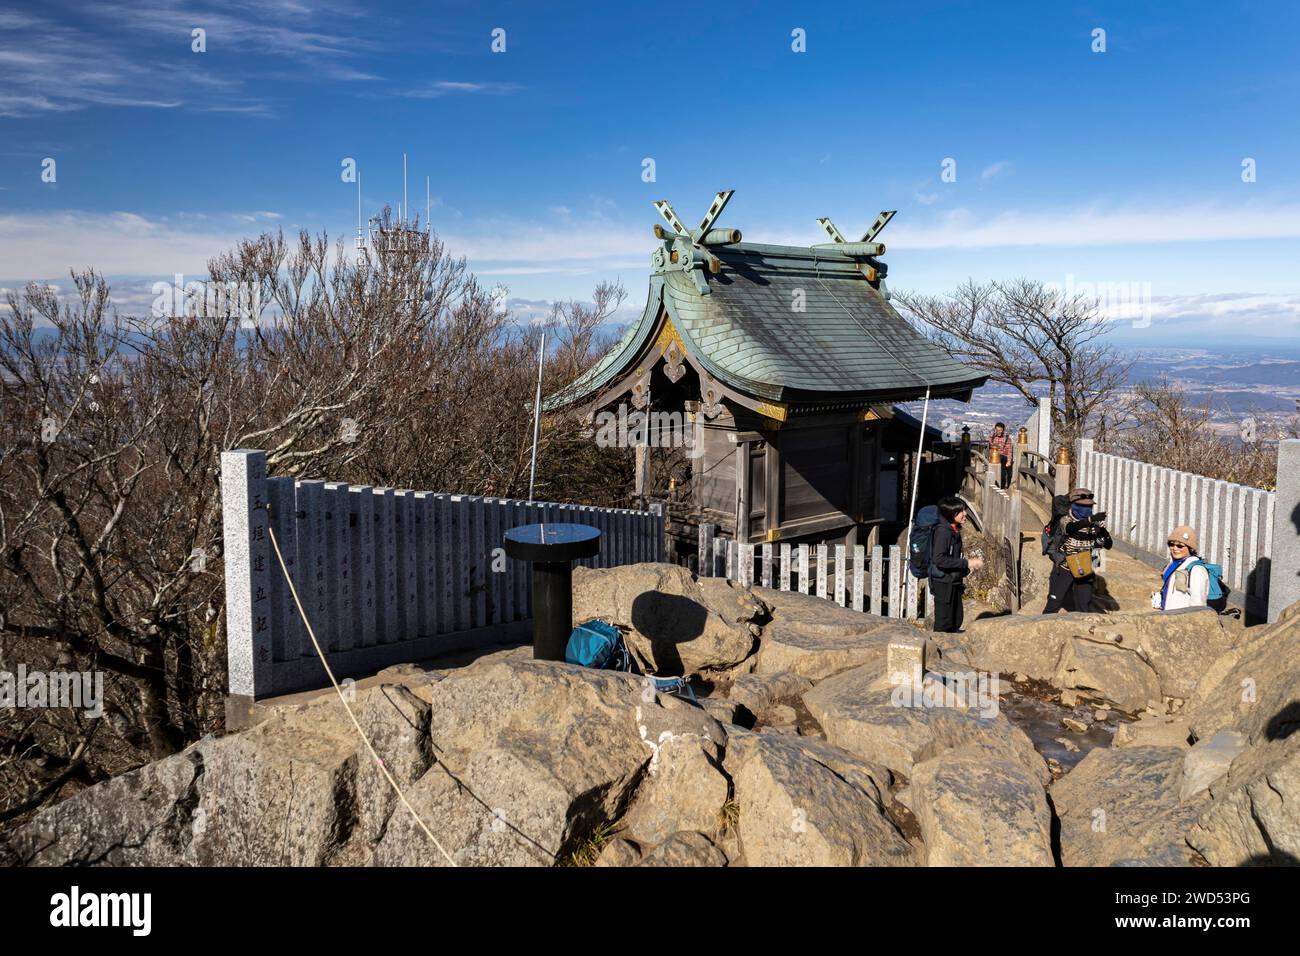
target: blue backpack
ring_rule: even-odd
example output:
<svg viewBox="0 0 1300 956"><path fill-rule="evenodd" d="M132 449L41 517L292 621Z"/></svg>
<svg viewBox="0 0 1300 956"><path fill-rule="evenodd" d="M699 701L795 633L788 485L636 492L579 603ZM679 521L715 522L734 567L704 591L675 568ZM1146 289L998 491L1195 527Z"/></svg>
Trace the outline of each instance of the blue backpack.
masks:
<svg viewBox="0 0 1300 956"><path fill-rule="evenodd" d="M1206 569L1209 581L1207 600L1211 602L1224 602L1230 589L1223 583L1223 571L1221 566L1207 562L1203 558L1197 557L1187 568L1200 564Z"/></svg>
<svg viewBox="0 0 1300 956"><path fill-rule="evenodd" d="M908 567L912 575L919 579L928 577L930 568L933 536L935 528L939 525L941 518L937 505L929 505L920 509L916 516L909 537Z"/></svg>
<svg viewBox="0 0 1300 956"><path fill-rule="evenodd" d="M628 648L622 632L616 625L594 618L576 626L567 642L565 658L567 663L598 669L607 669L640 675L641 670L634 656ZM656 692L670 694L697 704L694 693L686 677L654 678Z"/></svg>
<svg viewBox="0 0 1300 956"><path fill-rule="evenodd" d="M636 665L621 631L614 625L597 618L578 625L573 630L566 646L565 659L567 663L598 669L609 669L637 673Z"/></svg>

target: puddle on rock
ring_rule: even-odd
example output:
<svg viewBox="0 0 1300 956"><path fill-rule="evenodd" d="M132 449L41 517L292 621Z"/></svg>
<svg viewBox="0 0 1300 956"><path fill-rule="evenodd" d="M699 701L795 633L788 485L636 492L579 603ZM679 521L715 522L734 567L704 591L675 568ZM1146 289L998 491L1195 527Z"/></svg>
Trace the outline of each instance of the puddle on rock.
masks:
<svg viewBox="0 0 1300 956"><path fill-rule="evenodd" d="M1033 680L1015 681L1012 675L1003 674L1001 680L1000 709L1013 724L1025 732L1038 752L1047 760L1055 778L1074 768L1094 748L1111 746L1120 721L1128 718L1103 704L1084 700L1072 708L1060 702L1058 691L1046 682ZM1087 725L1083 733L1068 729L1063 722L1066 717ZM1106 720L1097 721L1094 713L1100 709L1108 709ZM1067 741L1074 749L1061 741Z"/></svg>

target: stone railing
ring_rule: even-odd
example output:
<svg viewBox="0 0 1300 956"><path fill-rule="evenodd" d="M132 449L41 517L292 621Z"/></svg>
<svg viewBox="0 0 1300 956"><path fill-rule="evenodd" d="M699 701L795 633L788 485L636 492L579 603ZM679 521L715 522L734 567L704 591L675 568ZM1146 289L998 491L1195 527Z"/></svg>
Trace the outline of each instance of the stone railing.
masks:
<svg viewBox="0 0 1300 956"><path fill-rule="evenodd" d="M531 610L529 565L505 557L502 537L509 527L540 522L571 522L592 525L603 531L599 556L578 563L598 567L663 560L663 517L660 513L537 502L266 476L265 452L239 449L221 455L229 686L231 697L255 699L327 685L328 681L304 627L267 534L272 527L304 609L336 675L363 674L394 664L526 636Z"/></svg>

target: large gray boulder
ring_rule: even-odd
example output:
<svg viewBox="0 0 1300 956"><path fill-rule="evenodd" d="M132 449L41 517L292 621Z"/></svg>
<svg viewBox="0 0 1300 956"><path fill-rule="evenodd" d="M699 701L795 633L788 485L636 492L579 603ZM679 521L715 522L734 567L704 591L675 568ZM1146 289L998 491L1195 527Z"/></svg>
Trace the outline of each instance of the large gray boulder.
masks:
<svg viewBox="0 0 1300 956"><path fill-rule="evenodd" d="M993 757L979 748L961 747L915 766L911 781L910 806L914 808L925 844L926 864L932 866L1054 866L1051 845L1051 816L1041 782L1015 760Z"/></svg>
<svg viewBox="0 0 1300 956"><path fill-rule="evenodd" d="M166 866L186 862L185 854L192 837L198 782L203 772L202 759L192 750L144 766L83 791L40 812L6 839L0 836L0 866L36 865L41 866Z"/></svg>
<svg viewBox="0 0 1300 956"><path fill-rule="evenodd" d="M439 762L411 790L412 804L443 824L456 863L475 865L548 865L567 859L596 828L624 817L638 788L661 771L671 777L679 744L690 744L718 758L726 737L720 725L704 711L671 697L646 694L644 682L630 675L529 660L514 660L455 672L430 688L430 733ZM394 815L374 855L380 865L437 865L440 857L421 837L409 815ZM475 795L471 800L454 790L460 783Z"/></svg>
<svg viewBox="0 0 1300 956"><path fill-rule="evenodd" d="M975 619L965 625L964 643L974 665L985 670L1001 673L1019 673L1037 679L1050 681L1055 678L1065 642L1069 634L1069 620L1077 615L1008 615Z"/></svg>
<svg viewBox="0 0 1300 956"><path fill-rule="evenodd" d="M1246 751L1233 760L1228 774L1209 787L1213 800L1191 831L1187 840L1213 865L1230 866L1269 864L1300 865L1300 732Z"/></svg>
<svg viewBox="0 0 1300 956"><path fill-rule="evenodd" d="M1300 726L1300 656L1295 650L1300 639L1300 613L1285 615L1278 623L1248 629L1244 632L1251 640L1223 654L1204 670L1186 706L1192 730L1198 738L1208 738L1218 730L1231 729L1244 733L1252 745L1284 738Z"/></svg>
<svg viewBox="0 0 1300 956"><path fill-rule="evenodd" d="M1053 684L1064 689L1080 690L1108 701L1121 711L1136 713L1151 704L1161 704L1161 686L1159 676L1136 651L1110 642L1077 637L1072 637L1065 642Z"/></svg>
<svg viewBox="0 0 1300 956"><path fill-rule="evenodd" d="M1104 668L1119 685L1118 694L1132 693L1135 683L1149 685L1153 678L1157 685L1153 697L1189 698L1201 677L1220 656L1245 643L1243 629L1206 608L1166 612L1148 610L1107 613L1002 616L973 621L968 625L965 641L976 665L985 669L1019 673L1056 683L1060 680L1065 658L1082 653ZM1080 653L1080 641L1132 652L1152 674L1148 675L1133 661L1084 646Z"/></svg>
<svg viewBox="0 0 1300 956"><path fill-rule="evenodd" d="M1061 861L1065 866L1105 866L1125 862L1131 864L1145 861L1149 865L1190 865L1196 860L1185 839L1207 801L1203 797L1183 804L1180 800L1185 748L1136 746L1117 749L1094 748L1071 772L1053 784L1050 793L1060 824Z"/></svg>
<svg viewBox="0 0 1300 956"><path fill-rule="evenodd" d="M757 588L754 593L770 608L771 620L765 625L754 671L759 674L790 672L815 681L857 666L874 665L884 669L889 641L903 637L913 637L919 633L916 628L902 622L864 614L815 596Z"/></svg>
<svg viewBox="0 0 1300 956"><path fill-rule="evenodd" d="M805 705L824 730L828 743L910 777L914 765L937 757L954 748L969 744L976 745L995 758L1011 760L1025 769L1035 779L1045 784L1050 777L1045 763L1023 731L1013 726L997 709L997 698L991 699L989 709L954 706L950 698L928 678L925 688L919 693L899 693L906 688L888 686L873 666L856 668L822 681L802 696Z"/></svg>
<svg viewBox="0 0 1300 956"><path fill-rule="evenodd" d="M1185 755L1180 800L1186 801L1208 789L1214 783L1228 773L1234 760L1247 748L1246 738L1236 731L1221 730L1210 738L1196 742Z"/></svg>
<svg viewBox="0 0 1300 956"><path fill-rule="evenodd" d="M746 864L753 866L880 866L913 865L917 862L913 850L884 811L881 796L889 776L883 769L821 744L783 735L765 735L733 731L723 767L732 779L739 816L737 826Z"/></svg>
<svg viewBox="0 0 1300 956"><path fill-rule="evenodd" d="M645 563L605 569L575 568L573 575L573 619L578 622L596 617L627 629L630 647L659 675L731 675L753 667L751 662L744 666L755 650L766 610L748 589L722 579L697 578L683 567L662 563Z"/></svg>
<svg viewBox="0 0 1300 956"><path fill-rule="evenodd" d="M719 829L721 810L728 797L729 781L721 772L716 750L709 742L683 735L667 739L656 755L655 770L644 779L624 820L624 835L643 845L657 845L678 831L687 830L712 833Z"/></svg>
<svg viewBox="0 0 1300 956"><path fill-rule="evenodd" d="M201 741L187 751L96 786L36 815L7 839L6 859L36 864L183 865L446 865L437 841L459 865L553 865L566 861L599 830L622 818L646 783L644 815L653 834L694 827L725 802L726 781L717 767L726 739L722 727L702 710L674 698L656 696L636 677L516 657L497 657L451 671L358 690L354 706L361 724L433 839L393 795L336 698L326 695L299 706L285 706L248 731ZM673 802L681 794L698 796L699 804ZM676 806L684 821L675 827L669 818Z"/></svg>

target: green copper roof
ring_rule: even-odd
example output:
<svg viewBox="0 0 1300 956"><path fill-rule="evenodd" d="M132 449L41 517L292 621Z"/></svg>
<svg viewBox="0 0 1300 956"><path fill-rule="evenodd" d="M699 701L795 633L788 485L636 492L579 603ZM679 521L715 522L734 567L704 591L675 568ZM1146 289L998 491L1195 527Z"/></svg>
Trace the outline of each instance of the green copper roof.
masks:
<svg viewBox="0 0 1300 956"><path fill-rule="evenodd" d="M982 384L986 378L954 360L914 330L869 282L852 259L835 252L801 247L741 243L709 249L723 262L719 274L704 273L711 294L701 296L691 275L676 270L653 276L647 308L602 362L547 403L549 408L577 401L624 374L654 331L661 298L690 353L713 375L728 386L761 399L794 403L829 401L841 396L878 396L892 400L923 396L928 385L934 397L958 395Z"/></svg>

